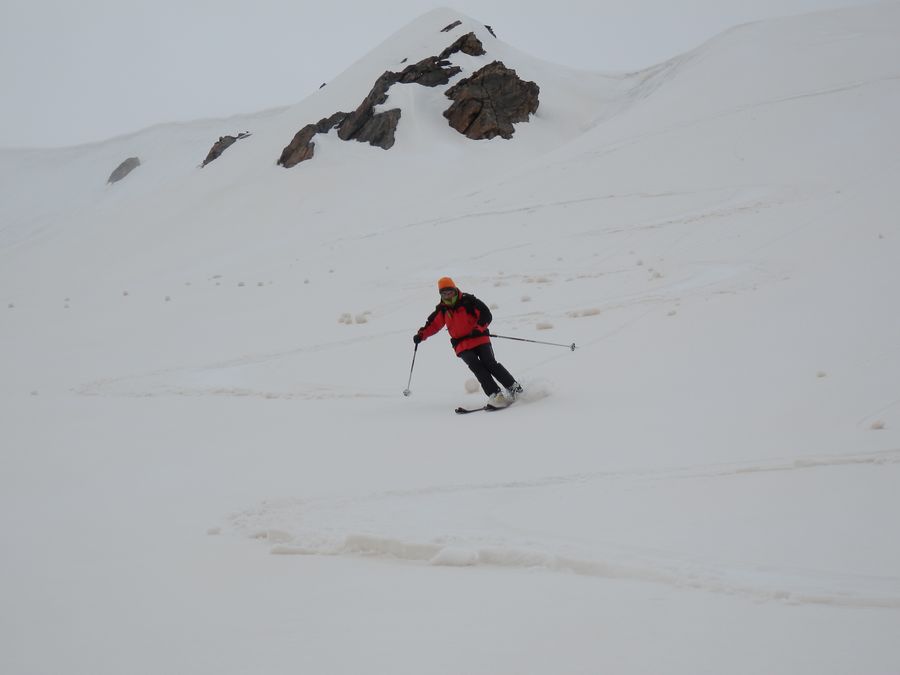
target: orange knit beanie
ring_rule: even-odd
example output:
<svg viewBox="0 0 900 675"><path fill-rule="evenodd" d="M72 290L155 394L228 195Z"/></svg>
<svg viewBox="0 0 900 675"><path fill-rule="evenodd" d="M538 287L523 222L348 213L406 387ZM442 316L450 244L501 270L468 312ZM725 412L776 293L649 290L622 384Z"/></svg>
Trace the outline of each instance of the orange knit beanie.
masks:
<svg viewBox="0 0 900 675"><path fill-rule="evenodd" d="M456 289L456 286L453 280L449 277L443 277L438 280L438 287L439 291L450 288Z"/></svg>

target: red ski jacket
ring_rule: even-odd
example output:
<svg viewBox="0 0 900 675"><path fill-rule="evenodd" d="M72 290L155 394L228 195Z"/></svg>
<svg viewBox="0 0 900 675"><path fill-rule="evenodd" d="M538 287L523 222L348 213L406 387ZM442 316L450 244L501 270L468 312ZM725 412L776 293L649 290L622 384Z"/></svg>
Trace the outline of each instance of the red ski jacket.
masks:
<svg viewBox="0 0 900 675"><path fill-rule="evenodd" d="M423 340L439 332L445 325L451 337L451 344L454 348L457 355L465 351L490 342L488 327L492 319L491 312L485 304L473 295L460 292L457 300L452 306L440 302L427 319L425 325L417 332Z"/></svg>

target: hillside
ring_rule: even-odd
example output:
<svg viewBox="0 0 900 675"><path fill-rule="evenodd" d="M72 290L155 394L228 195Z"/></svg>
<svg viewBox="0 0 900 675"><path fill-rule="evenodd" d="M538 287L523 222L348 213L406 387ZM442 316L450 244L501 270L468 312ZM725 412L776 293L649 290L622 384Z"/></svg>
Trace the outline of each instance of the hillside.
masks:
<svg viewBox="0 0 900 675"><path fill-rule="evenodd" d="M0 340L5 355L1 382L0 523L9 541L0 563L0 671L14 673L216 672L433 673L890 673L900 664L900 544L893 534L900 501L900 325L895 310L900 279L900 134L900 2L741 25L662 65L637 73L580 72L531 58L452 9L436 9L402 28L317 93L293 106L248 116L155 127L101 143L53 150L0 150ZM454 54L447 60L461 70L448 87L497 59L540 88L540 106L508 139L470 140L447 125L445 87L395 84L377 110L402 110L390 150L319 133L313 158L286 170L275 162L303 125L358 106L379 76L437 54L470 31L482 42L485 55ZM526 387L524 398L501 414L452 415L455 405L476 406L484 399L442 332L418 346L407 399L414 334L437 303L436 280L445 274L492 306L495 334L576 346L578 350L494 339L495 354ZM199 167L216 138L250 131L207 167ZM105 182L120 161L136 155L142 164L116 184Z"/></svg>

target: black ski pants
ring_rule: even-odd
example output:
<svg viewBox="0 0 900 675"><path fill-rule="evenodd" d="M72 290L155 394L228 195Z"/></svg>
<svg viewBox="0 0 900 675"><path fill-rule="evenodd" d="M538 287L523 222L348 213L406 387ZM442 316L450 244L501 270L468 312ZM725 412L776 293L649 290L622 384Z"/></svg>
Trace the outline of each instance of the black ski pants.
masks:
<svg viewBox="0 0 900 675"><path fill-rule="evenodd" d="M458 355L466 364L478 380L485 394L489 396L499 392L500 388L494 380L495 377L505 389L511 387L516 379L508 372L504 366L496 361L491 344L484 344L462 352Z"/></svg>

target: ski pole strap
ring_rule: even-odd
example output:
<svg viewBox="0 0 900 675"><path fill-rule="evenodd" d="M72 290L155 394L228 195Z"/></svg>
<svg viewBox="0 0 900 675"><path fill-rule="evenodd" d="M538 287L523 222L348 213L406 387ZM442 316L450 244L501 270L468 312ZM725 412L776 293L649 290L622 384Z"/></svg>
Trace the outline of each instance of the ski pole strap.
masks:
<svg viewBox="0 0 900 675"><path fill-rule="evenodd" d="M489 333L489 336L493 338L499 338L512 340L554 346L570 348L571 351L575 351L576 345L574 342L570 344L562 344L514 337L499 335L493 333Z"/></svg>

